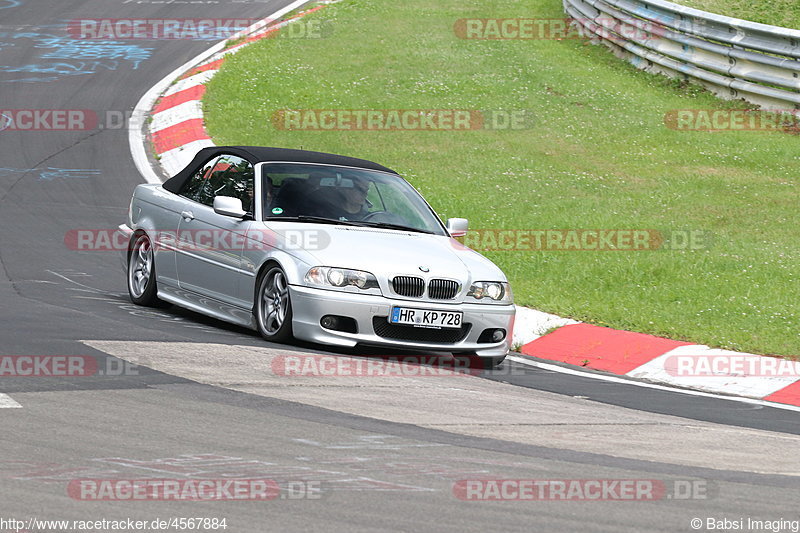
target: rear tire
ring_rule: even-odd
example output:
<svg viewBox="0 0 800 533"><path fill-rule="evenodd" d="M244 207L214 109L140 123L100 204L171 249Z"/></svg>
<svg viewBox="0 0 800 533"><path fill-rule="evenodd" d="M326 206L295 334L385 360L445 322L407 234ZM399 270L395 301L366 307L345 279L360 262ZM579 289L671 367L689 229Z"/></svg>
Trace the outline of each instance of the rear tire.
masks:
<svg viewBox="0 0 800 533"><path fill-rule="evenodd" d="M157 287L153 248L149 237L145 234L140 234L134 237L128 259L128 265L127 282L129 295L132 302L138 305L152 307L160 306L162 302L157 298Z"/></svg>
<svg viewBox="0 0 800 533"><path fill-rule="evenodd" d="M293 339L292 326L292 310L287 277L279 266L275 265L268 268L259 279L257 286L254 310L256 322L259 332L266 341L284 343Z"/></svg>

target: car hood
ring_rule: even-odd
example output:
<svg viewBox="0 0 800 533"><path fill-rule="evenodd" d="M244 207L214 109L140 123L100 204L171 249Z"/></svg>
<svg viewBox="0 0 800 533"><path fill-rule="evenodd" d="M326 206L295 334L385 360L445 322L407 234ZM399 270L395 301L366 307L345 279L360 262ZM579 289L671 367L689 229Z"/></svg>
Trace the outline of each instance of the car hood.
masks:
<svg viewBox="0 0 800 533"><path fill-rule="evenodd" d="M428 278L439 277L453 279L466 283L474 281L506 281L506 277L499 268L486 258L450 237L385 229L321 224L272 222L265 225L276 234L278 247L290 251L309 265L342 267L369 271L380 278L398 275L414 275Z"/></svg>

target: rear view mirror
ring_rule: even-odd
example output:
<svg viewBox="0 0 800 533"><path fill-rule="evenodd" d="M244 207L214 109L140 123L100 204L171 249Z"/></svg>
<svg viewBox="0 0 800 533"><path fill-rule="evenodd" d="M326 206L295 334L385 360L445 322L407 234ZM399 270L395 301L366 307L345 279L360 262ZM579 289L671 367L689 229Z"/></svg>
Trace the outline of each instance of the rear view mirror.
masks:
<svg viewBox="0 0 800 533"><path fill-rule="evenodd" d="M447 220L446 228L452 237L461 237L467 234L468 226L468 220L463 218L451 218Z"/></svg>
<svg viewBox="0 0 800 533"><path fill-rule="evenodd" d="M225 216L239 218L243 218L246 214L243 208L241 200L237 198L224 196L217 196L214 198L213 207L215 213Z"/></svg>

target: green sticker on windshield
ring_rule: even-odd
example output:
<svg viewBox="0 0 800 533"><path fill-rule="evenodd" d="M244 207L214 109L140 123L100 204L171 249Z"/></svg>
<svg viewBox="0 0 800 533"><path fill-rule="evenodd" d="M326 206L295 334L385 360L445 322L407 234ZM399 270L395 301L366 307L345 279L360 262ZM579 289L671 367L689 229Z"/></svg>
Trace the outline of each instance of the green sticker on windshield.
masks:
<svg viewBox="0 0 800 533"><path fill-rule="evenodd" d="M278 215L283 213L283 209L279 207L276 207L272 209L272 214Z"/></svg>

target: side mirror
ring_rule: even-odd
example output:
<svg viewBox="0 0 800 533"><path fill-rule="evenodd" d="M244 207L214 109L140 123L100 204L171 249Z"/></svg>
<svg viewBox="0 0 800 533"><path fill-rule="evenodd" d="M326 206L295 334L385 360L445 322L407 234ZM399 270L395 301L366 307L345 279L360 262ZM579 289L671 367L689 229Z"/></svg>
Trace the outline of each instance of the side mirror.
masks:
<svg viewBox="0 0 800 533"><path fill-rule="evenodd" d="M242 218L246 215L246 211L243 209L241 200L237 198L224 196L217 196L214 198L213 207L215 213L226 216L238 218Z"/></svg>
<svg viewBox="0 0 800 533"><path fill-rule="evenodd" d="M447 220L446 228L452 237L461 237L467 234L468 226L468 220L463 218L451 218Z"/></svg>

